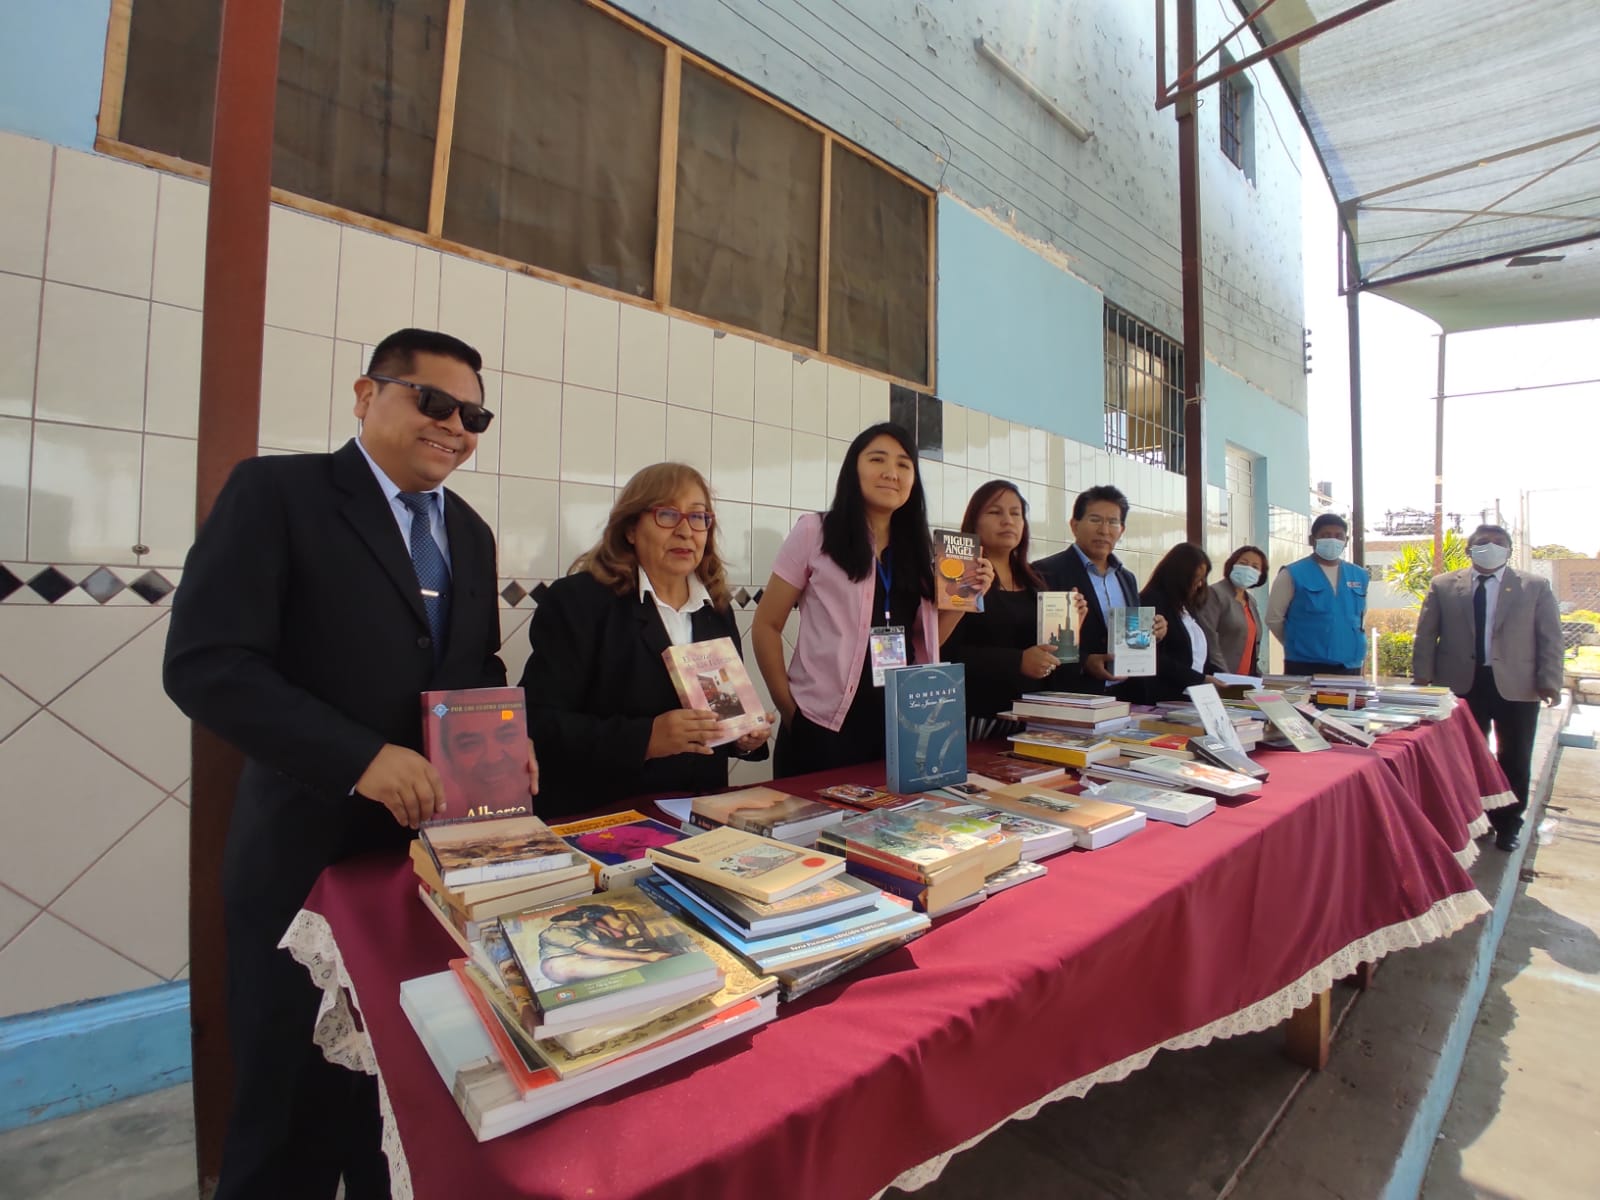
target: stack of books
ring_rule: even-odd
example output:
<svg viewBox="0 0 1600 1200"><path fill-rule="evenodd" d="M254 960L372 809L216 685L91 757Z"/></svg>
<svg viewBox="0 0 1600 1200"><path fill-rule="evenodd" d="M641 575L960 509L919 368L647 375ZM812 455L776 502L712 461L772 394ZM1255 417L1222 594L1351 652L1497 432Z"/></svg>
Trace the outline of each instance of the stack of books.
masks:
<svg viewBox="0 0 1600 1200"><path fill-rule="evenodd" d="M519 816L427 824L410 846L410 856L424 903L462 948L478 937L483 926L506 914L593 892L594 879L589 863L578 856L535 816Z"/></svg>
<svg viewBox="0 0 1600 1200"><path fill-rule="evenodd" d="M1190 825L1215 811L1215 801L1212 797L1168 789L1129 780L1116 779L1097 784L1086 784L1086 789L1094 798L1128 806L1144 814L1148 819L1184 826Z"/></svg>
<svg viewBox="0 0 1600 1200"><path fill-rule="evenodd" d="M1063 766L1080 768L1093 762L1117 756L1118 750L1107 737L1091 734L1083 734L1043 729L1030 729L1021 733L1010 735L1008 739L1017 755Z"/></svg>
<svg viewBox="0 0 1600 1200"><path fill-rule="evenodd" d="M968 751L968 782L986 788L994 788L1023 783L1041 783L1066 775L1066 767L1060 764L1043 762L1020 755L1011 750L975 754Z"/></svg>
<svg viewBox="0 0 1600 1200"><path fill-rule="evenodd" d="M1073 830L1076 847L1085 850L1100 849L1115 843L1146 827L1146 815L1129 806L1111 802L1090 795L1072 794L1054 789L1024 786L1014 786L993 791L988 798L992 804L1033 820L1067 826Z"/></svg>
<svg viewBox="0 0 1600 1200"><path fill-rule="evenodd" d="M1178 791L1201 791L1219 797L1234 798L1258 793L1262 784L1259 780L1243 774L1198 761L1185 761L1150 756L1142 758L1127 758L1094 764L1083 772L1085 781L1126 780L1141 783L1154 783Z"/></svg>
<svg viewBox="0 0 1600 1200"><path fill-rule="evenodd" d="M897 808L861 814L823 832L818 845L843 857L851 874L893 894L909 900L918 911L936 916L983 900L986 878L1020 861L1021 839L1007 834L996 822L959 814L916 808Z"/></svg>
<svg viewBox="0 0 1600 1200"><path fill-rule="evenodd" d="M1456 700L1450 690L1446 687L1386 684L1377 688L1375 694L1376 704L1368 704L1368 709L1377 708L1381 711L1415 716L1425 722L1436 722L1449 718Z"/></svg>
<svg viewBox="0 0 1600 1200"><path fill-rule="evenodd" d="M1020 838L1019 858L1022 863L1031 863L1073 848L1076 843L1076 833L1071 827L1057 822L1042 820L992 805L988 802L991 790L968 784L960 789L944 789L932 795L913 800L903 807L910 809L931 809L993 822L1006 834ZM990 882L986 878L985 891L991 891Z"/></svg>
<svg viewBox="0 0 1600 1200"><path fill-rule="evenodd" d="M1192 758L1187 736L1138 727L1130 727L1111 734L1108 740L1116 753L1128 757L1154 755L1182 759Z"/></svg>
<svg viewBox="0 0 1600 1200"><path fill-rule="evenodd" d="M724 828L651 853L655 872L639 884L653 899L716 940L753 969L775 977L783 999L792 1000L883 953L916 938L928 929L928 918L903 899L844 872L843 858Z"/></svg>
<svg viewBox="0 0 1600 1200"><path fill-rule="evenodd" d="M1010 713L1000 714L1025 724L1029 730L1052 730L1082 734L1105 734L1131 724L1129 704L1109 696L1058 691L1041 691L1022 694L1013 704Z"/></svg>
<svg viewBox="0 0 1600 1200"><path fill-rule="evenodd" d="M821 831L844 820L849 812L837 806L788 794L769 787L753 787L692 799L687 833L728 827L800 846L812 846Z"/></svg>
<svg viewBox="0 0 1600 1200"><path fill-rule="evenodd" d="M776 982L753 971L715 942L675 919L635 888L620 888L592 900L570 901L509 916L471 945L469 958L452 961L450 972L402 984L402 1006L479 1141L500 1135L760 1025L775 1016Z"/></svg>

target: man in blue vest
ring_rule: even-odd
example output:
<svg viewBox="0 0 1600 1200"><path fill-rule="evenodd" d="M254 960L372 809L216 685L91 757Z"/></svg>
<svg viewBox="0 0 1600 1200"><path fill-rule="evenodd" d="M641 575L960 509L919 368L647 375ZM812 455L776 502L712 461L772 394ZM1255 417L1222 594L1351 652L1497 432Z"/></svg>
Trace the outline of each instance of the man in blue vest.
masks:
<svg viewBox="0 0 1600 1200"><path fill-rule="evenodd" d="M1348 538L1348 525L1342 517L1327 512L1314 519L1309 538L1313 553L1283 568L1272 585L1266 624L1284 647L1284 673L1291 675L1359 675L1367 649L1363 626L1369 577L1364 569L1342 560Z"/></svg>

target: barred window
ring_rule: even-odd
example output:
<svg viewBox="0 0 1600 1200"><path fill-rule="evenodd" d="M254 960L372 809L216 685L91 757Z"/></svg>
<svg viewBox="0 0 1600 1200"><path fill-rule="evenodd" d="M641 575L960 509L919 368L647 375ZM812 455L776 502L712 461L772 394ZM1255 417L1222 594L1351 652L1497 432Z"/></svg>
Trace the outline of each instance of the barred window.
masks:
<svg viewBox="0 0 1600 1200"><path fill-rule="evenodd" d="M1254 177L1253 107L1254 101L1253 89L1247 75L1240 73L1218 82L1220 147L1225 157L1253 181ZM1233 59L1224 51L1221 60L1224 68L1233 65Z"/></svg>
<svg viewBox="0 0 1600 1200"><path fill-rule="evenodd" d="M1105 387L1104 410L1106 449L1179 473L1184 473L1184 435L1183 426L1184 368L1182 345L1109 303L1105 307Z"/></svg>

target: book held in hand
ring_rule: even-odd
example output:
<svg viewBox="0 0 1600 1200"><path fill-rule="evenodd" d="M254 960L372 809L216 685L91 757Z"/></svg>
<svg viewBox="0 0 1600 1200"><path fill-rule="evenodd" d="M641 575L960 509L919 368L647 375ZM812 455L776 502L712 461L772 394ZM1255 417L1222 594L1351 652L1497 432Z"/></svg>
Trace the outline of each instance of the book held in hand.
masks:
<svg viewBox="0 0 1600 1200"><path fill-rule="evenodd" d="M527 728L525 695L521 687L505 687L421 692L424 754L439 773L445 794L444 820L457 820L531 813L531 745Z"/></svg>
<svg viewBox="0 0 1600 1200"><path fill-rule="evenodd" d="M1049 646L1057 662L1062 664L1079 662L1079 625L1073 591L1041 591L1036 594L1037 636L1038 644Z"/></svg>
<svg viewBox="0 0 1600 1200"><path fill-rule="evenodd" d="M1156 648L1157 644L1154 630L1155 612L1154 607L1112 607L1109 614L1110 646L1112 656L1111 673L1118 678L1154 676L1157 669Z"/></svg>
<svg viewBox="0 0 1600 1200"><path fill-rule="evenodd" d="M718 718L719 732L710 745L725 745L767 725L766 714L732 639L727 637L669 647L663 651L663 658L680 700L685 708L710 712Z"/></svg>
<svg viewBox="0 0 1600 1200"><path fill-rule="evenodd" d="M934 664L900 667L886 672L884 701L887 791L907 795L967 780L966 748L965 671L963 664Z"/></svg>
<svg viewBox="0 0 1600 1200"><path fill-rule="evenodd" d="M937 529L932 531L935 552L934 569L937 607L942 610L980 613L984 611L984 597L977 580L977 567L981 552L976 535L947 530Z"/></svg>

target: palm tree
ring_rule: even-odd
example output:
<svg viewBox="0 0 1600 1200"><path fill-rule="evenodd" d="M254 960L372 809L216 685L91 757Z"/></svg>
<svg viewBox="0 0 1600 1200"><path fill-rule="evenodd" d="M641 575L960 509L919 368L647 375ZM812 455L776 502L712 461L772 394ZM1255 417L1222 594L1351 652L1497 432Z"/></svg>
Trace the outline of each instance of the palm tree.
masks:
<svg viewBox="0 0 1600 1200"><path fill-rule="evenodd" d="M1430 543L1413 543L1404 547L1396 561L1386 570L1385 581L1412 596L1415 605L1420 606L1428 591L1434 577L1432 547ZM1442 546L1443 570L1447 572L1462 569L1471 564L1465 537L1453 530L1445 533Z"/></svg>

